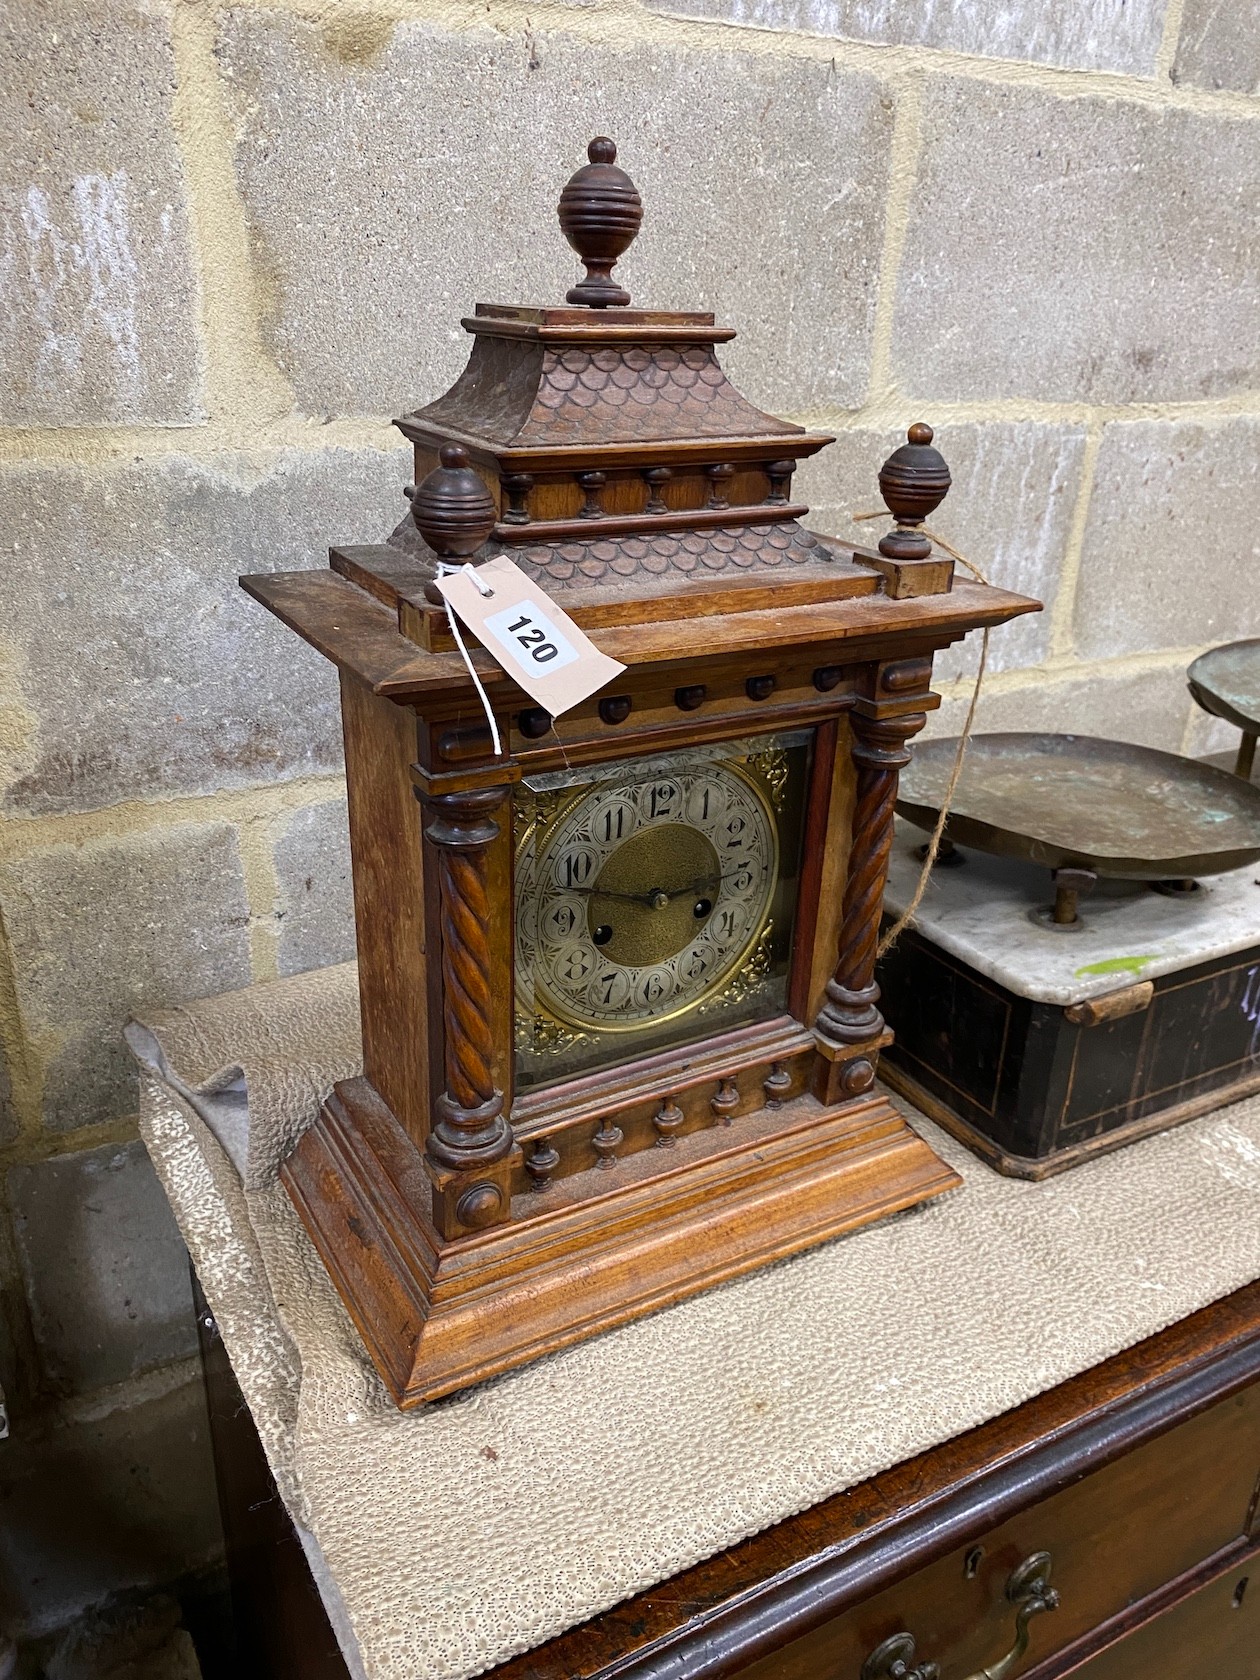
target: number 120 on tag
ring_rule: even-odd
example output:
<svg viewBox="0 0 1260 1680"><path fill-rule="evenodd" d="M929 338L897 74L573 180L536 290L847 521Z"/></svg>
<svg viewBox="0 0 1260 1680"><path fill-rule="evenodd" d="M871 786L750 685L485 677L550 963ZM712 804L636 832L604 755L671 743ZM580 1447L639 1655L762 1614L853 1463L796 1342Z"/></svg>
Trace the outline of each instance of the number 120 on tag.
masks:
<svg viewBox="0 0 1260 1680"><path fill-rule="evenodd" d="M521 601L516 605L486 617L482 626L483 634L490 635L523 671L549 674L573 663L579 658L578 652L558 628L530 601Z"/></svg>

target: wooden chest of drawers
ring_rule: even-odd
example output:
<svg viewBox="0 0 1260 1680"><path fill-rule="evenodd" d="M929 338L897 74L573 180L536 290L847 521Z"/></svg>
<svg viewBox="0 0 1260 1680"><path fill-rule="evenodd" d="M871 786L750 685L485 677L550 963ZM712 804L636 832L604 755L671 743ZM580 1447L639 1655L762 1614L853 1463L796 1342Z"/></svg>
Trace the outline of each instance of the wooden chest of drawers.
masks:
<svg viewBox="0 0 1260 1680"><path fill-rule="evenodd" d="M1147 1619L1165 1602L1175 1606L1203 1580L1214 1583L1221 1567L1231 1574L1249 1549L1257 1471L1260 1467L1260 1385L1253 1385L1090 1471L1083 1456L1071 1468L1078 1478L969 1537L929 1564L741 1670L748 1680L813 1680L821 1674L878 1680L895 1673L895 1662L935 1661L946 1680L990 1672L1011 1653L1041 1674L1062 1673L1131 1624L1135 1605ZM1243 1594L1229 1624L1231 1657L1238 1663L1253 1643L1260 1675L1260 1579L1252 1601ZM1057 1467L1027 1465L1015 1485L1034 1496L1047 1468L1057 1484L1071 1461L1063 1459ZM1109 1441L1077 1441L1077 1449L1105 1459ZM1099 1674L1111 1674L1109 1654L1095 1656ZM990 1514L999 1516L1010 1500L999 1499Z"/></svg>
<svg viewBox="0 0 1260 1680"><path fill-rule="evenodd" d="M1260 1288L1258 1283L1003 1417L805 1512L493 1671L499 1680L867 1680L1053 1680L1069 1673L1096 1680L1260 1680ZM206 1346L216 1448L238 1568L233 1578L267 1657L263 1674L333 1680L345 1671L319 1619L292 1611L292 1595L313 1593L280 1530L260 1535L255 1517L260 1489L240 1468L255 1447L241 1436L248 1422L211 1329ZM264 1631L283 1619L290 1635L281 1643Z"/></svg>

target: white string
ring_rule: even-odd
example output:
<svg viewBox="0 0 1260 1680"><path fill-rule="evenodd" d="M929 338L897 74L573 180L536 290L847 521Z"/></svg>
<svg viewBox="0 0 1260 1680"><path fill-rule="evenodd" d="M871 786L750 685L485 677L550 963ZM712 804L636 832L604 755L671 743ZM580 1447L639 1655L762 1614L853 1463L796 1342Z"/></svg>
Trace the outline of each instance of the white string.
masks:
<svg viewBox="0 0 1260 1680"><path fill-rule="evenodd" d="M447 600L446 610L451 632L482 704L490 728L494 754L496 758L502 755L502 744L493 710L481 681L475 669L461 634L456 613ZM454 575L462 572L468 575L483 598L493 597L494 590L478 573L477 569L467 562L459 566L438 560L438 576Z"/></svg>

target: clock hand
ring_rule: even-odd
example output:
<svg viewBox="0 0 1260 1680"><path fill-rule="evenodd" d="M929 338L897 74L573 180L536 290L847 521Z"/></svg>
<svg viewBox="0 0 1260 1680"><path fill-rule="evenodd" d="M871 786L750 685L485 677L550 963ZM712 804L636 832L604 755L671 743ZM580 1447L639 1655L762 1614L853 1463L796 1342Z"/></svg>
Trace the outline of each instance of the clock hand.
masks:
<svg viewBox="0 0 1260 1680"><path fill-rule="evenodd" d="M575 887L566 890L586 896L595 895L632 903L651 904L657 893L627 893L605 888L593 887Z"/></svg>
<svg viewBox="0 0 1260 1680"><path fill-rule="evenodd" d="M687 896L693 893L699 893L722 885L741 872L747 865L741 865L739 869L734 870L728 875L719 875L700 878L690 885L673 891L668 894L671 899L676 897Z"/></svg>
<svg viewBox="0 0 1260 1680"><path fill-rule="evenodd" d="M685 886L671 890L656 888L646 893L628 893L596 886L584 887L573 887L567 890L586 896L596 895L626 902L645 904L652 907L662 907L663 903L680 897L691 896L721 885L738 873L738 868L729 875L719 875L700 878Z"/></svg>
<svg viewBox="0 0 1260 1680"><path fill-rule="evenodd" d="M707 877L676 889L655 888L644 894L625 894L599 889L587 889L605 896L629 900L646 904L655 908L662 908L664 904L677 898L694 896L721 883L722 877Z"/></svg>

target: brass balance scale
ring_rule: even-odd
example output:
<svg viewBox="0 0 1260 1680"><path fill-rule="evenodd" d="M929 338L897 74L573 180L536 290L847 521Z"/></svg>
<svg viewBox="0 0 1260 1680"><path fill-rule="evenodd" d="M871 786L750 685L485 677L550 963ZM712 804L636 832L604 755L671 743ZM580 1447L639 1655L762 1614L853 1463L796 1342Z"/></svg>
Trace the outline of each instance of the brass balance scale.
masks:
<svg viewBox="0 0 1260 1680"><path fill-rule="evenodd" d="M1260 931L1260 790L1239 774L1146 747L1076 735L1011 733L973 738L949 811L936 873L914 923L883 958L878 981L899 1035L883 1061L886 1078L1002 1172L1037 1179L1260 1089ZM905 907L924 851L908 828L933 829L955 764L956 740L925 742L902 779L897 808L901 823L885 903L890 916ZM1260 722L1260 641L1207 653L1191 667L1191 691L1202 706L1245 731L1238 769L1246 775Z"/></svg>

